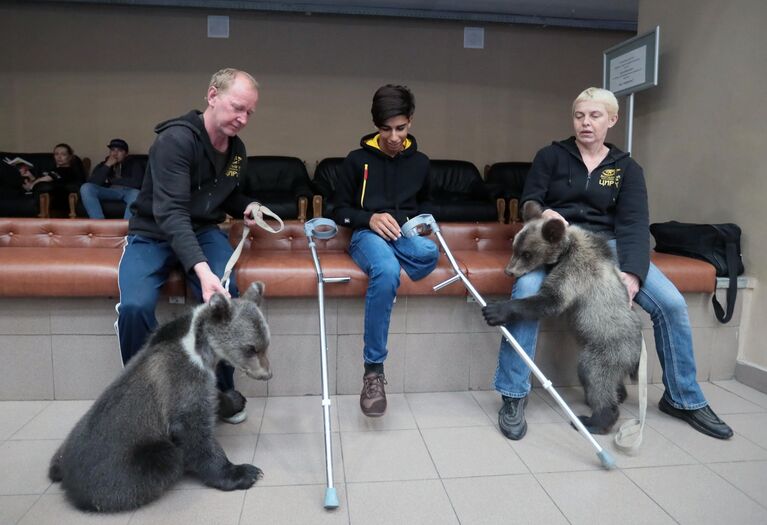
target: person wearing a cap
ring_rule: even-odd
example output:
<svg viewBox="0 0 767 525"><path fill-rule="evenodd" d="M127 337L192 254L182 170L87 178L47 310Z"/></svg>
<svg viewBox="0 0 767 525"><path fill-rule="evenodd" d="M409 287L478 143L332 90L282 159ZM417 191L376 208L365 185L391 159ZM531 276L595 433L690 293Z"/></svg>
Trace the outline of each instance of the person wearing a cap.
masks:
<svg viewBox="0 0 767 525"><path fill-rule="evenodd" d="M123 201L125 205L124 219L129 219L132 215L131 205L138 196L144 176L144 171L140 163L129 156L129 148L127 143L124 139L115 138L108 143L109 153L103 162L99 163L94 169L88 181L80 187L80 196L84 207L89 217L95 219L104 219L104 215L101 201L106 200Z"/></svg>
<svg viewBox="0 0 767 525"><path fill-rule="evenodd" d="M120 292L117 328L121 354L124 364L137 353L157 324L155 309L160 293L171 269L180 264L193 291L199 300L206 302L216 293L237 297L236 278L232 275L227 290L220 281L233 250L227 235L216 226L225 220L227 214L236 218L243 218L246 228L255 225L254 215L260 215L258 204L240 192L240 179L246 168L247 154L238 133L245 127L255 110L258 99L258 82L245 71L227 68L214 73L205 96L207 107L204 112L193 110L184 115L158 124L155 129L157 136L149 152L149 161L143 186L133 206L134 215L129 222L127 242L119 267L118 281ZM218 416L229 423L239 423L246 418L245 397L234 389L233 367L220 362L217 372L217 385L220 392Z"/></svg>

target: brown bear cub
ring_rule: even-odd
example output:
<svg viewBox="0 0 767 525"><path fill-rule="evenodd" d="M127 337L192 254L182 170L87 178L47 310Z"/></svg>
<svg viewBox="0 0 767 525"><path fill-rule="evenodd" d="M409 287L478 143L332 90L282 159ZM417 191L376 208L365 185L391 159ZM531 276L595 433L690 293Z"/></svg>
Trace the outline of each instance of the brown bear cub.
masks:
<svg viewBox="0 0 767 525"><path fill-rule="evenodd" d="M216 364L223 359L253 378L265 380L272 376L266 353L270 338L269 330L260 308L264 289L263 283L253 283L241 299L229 299L217 293L207 304L199 305L187 314L159 327L113 383L107 388L75 426L52 459L49 471L50 480L61 483L67 498L80 510L111 512L130 510L155 500L186 473L199 479L206 485L222 490L248 489L263 475L261 469L249 464L233 465L213 435L218 404L215 373Z"/></svg>
<svg viewBox="0 0 767 525"><path fill-rule="evenodd" d="M627 291L614 261L612 252L605 238L573 225L567 226L558 219L543 220L539 203L529 201L524 204L523 213L526 223L513 241L513 254L505 270L508 275L520 276L542 266L549 267L549 272L537 294L529 297L490 304L482 310L487 323L494 326L518 320L532 320L565 314L578 342L582 348L578 360L578 375L585 394L586 402L592 410L592 416L578 416L591 433L607 434L619 417L618 405L626 399L625 377L635 373L638 366L642 341L641 322L638 316L630 307Z"/></svg>

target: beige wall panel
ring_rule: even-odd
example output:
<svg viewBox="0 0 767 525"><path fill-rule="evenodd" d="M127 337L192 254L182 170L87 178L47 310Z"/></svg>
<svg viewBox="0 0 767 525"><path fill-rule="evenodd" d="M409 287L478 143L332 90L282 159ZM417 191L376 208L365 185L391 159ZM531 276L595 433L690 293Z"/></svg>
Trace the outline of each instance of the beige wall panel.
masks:
<svg viewBox="0 0 767 525"><path fill-rule="evenodd" d="M469 159L481 169L487 163L506 160L529 160L541 146L570 134L569 104L581 88L601 82L601 51L631 36L627 33L493 24L486 25L485 50L462 49L464 23L380 18L129 7L59 6L22 6L0 6L0 18L13 30L0 33L0 110L4 124L0 129L0 150L48 150L58 141L70 142L78 153L100 161L107 141L115 135L127 139L134 152L146 152L152 141L154 124L201 105L210 74L222 66L236 66L252 72L262 84L261 101L254 120L242 134L250 154L291 154L307 161L311 173L316 161L327 156L342 156L357 146L360 135L371 130L369 108L373 90L387 82L408 84L416 93L417 109L413 130L421 149L433 158ZM206 15L230 14L230 39L207 39ZM611 139L621 144L623 135L620 129Z"/></svg>
<svg viewBox="0 0 767 525"><path fill-rule="evenodd" d="M737 222L743 229L742 249L747 274L757 278L757 284L767 282L767 175L764 168L764 151L767 144L767 110L764 101L767 78L767 33L763 30L767 16L767 3L761 0L739 0L728 2L713 0L640 0L639 33L644 33L656 25L661 25L659 86L636 95L636 109L634 155L644 167L647 179L652 221L675 220L694 222ZM751 309L740 334L740 359L767 367L767 324L767 295L758 284L751 298Z"/></svg>

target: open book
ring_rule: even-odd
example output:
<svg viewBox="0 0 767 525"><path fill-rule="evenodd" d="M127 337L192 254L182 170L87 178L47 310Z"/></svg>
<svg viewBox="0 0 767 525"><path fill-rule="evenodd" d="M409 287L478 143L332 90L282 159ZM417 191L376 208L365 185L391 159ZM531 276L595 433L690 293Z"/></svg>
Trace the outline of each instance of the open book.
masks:
<svg viewBox="0 0 767 525"><path fill-rule="evenodd" d="M18 166L22 164L23 164L31 168L34 167L33 164L20 157L16 157L12 159L6 157L3 159L5 163L10 165L13 166Z"/></svg>

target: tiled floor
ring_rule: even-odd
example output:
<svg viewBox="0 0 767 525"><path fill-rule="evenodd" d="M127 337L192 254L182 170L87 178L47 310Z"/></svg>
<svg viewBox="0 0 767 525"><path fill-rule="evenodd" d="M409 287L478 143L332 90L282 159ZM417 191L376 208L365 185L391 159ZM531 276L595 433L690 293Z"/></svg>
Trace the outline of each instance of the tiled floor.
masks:
<svg viewBox="0 0 767 525"><path fill-rule="evenodd" d="M614 523L767 524L767 396L732 380L702 385L712 406L735 430L735 436L727 442L706 437L656 410L661 387L651 385L645 441L634 457L614 452L619 469L603 471L591 446L567 424L546 391L535 390L528 406L529 435L517 443L504 439L497 430L495 421L500 402L494 392L467 392L391 395L388 414L374 421L361 416L356 396L338 396L332 406L335 478L341 505L334 511L323 510L324 465L321 406L318 397L282 397L249 399L249 420L238 426L222 425L218 428L219 440L233 462L252 462L264 470L265 477L251 490L225 493L204 487L192 479L185 479L158 501L135 512L107 516L84 514L73 509L46 476L48 460L90 401L0 402L0 524L47 524L113 523L120 524L322 524L401 524ZM578 388L558 390L577 414L585 411ZM636 410L636 399L632 395L624 406L623 415L630 418ZM600 445L611 448L611 436L599 436Z"/></svg>

